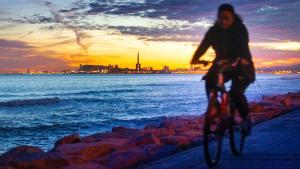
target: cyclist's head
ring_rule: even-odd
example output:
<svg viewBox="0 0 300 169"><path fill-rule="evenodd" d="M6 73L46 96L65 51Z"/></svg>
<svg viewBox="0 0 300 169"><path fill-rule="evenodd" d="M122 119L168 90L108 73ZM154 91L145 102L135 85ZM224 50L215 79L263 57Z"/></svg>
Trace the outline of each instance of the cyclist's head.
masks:
<svg viewBox="0 0 300 169"><path fill-rule="evenodd" d="M232 26L236 19L240 19L236 13L234 7L230 4L225 3L225 4L220 5L218 9L217 22L217 23L221 28L226 29L230 28Z"/></svg>

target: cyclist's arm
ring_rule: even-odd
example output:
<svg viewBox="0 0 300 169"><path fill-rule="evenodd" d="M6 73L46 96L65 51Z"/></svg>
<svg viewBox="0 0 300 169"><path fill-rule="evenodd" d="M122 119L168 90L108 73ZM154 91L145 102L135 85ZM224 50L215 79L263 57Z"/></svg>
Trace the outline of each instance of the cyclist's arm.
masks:
<svg viewBox="0 0 300 169"><path fill-rule="evenodd" d="M198 63L200 57L204 55L207 50L210 46L211 45L210 38L210 30L206 33L204 38L195 52L192 59L191 64L197 64L197 61Z"/></svg>
<svg viewBox="0 0 300 169"><path fill-rule="evenodd" d="M248 43L249 43L249 36L248 31L245 25L244 24L241 28L239 35L238 52L239 56L237 57L241 57L240 58L248 60L251 59L251 56Z"/></svg>

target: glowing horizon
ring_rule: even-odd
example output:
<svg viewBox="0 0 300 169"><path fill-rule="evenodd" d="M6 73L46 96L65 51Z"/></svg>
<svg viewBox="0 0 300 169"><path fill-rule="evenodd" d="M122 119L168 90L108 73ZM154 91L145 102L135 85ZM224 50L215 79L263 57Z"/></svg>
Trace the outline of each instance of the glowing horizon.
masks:
<svg viewBox="0 0 300 169"><path fill-rule="evenodd" d="M0 4L0 29L0 72L17 71L24 71L29 68L33 70L44 70L57 71L77 68L81 64L99 64L103 65L116 64L120 67L134 68L136 63L136 54L140 50L142 67L152 67L160 70L165 64L173 68L188 68L192 54L207 30L214 22L216 9L219 3L215 2L206 3L202 2L186 2L182 0L167 0L157 1L141 0L135 1L131 0L123 1L116 0L111 2L92 0L67 0L62 2L58 0L47 1L43 0L34 0L30 1L20 0L2 0ZM242 15L250 33L250 45L254 60L257 67L298 64L300 63L300 47L299 22L286 19L285 15L295 18L300 18L298 10L300 2L267 2L258 1L232 2L238 12ZM203 57L212 60L215 54L211 48Z"/></svg>

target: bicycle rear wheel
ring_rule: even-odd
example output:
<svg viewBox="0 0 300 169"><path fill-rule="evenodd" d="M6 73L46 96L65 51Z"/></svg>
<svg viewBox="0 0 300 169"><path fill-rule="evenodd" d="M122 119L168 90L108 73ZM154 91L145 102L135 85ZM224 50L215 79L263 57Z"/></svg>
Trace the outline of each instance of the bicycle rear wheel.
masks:
<svg viewBox="0 0 300 169"><path fill-rule="evenodd" d="M220 127L219 112L215 112L215 116L213 116L213 112L215 108L216 111L218 111L217 104L209 104L208 110L206 114L204 128L204 135L203 139L204 143L204 153L206 162L209 167L213 167L214 166L218 163L222 149L222 142L223 136Z"/></svg>

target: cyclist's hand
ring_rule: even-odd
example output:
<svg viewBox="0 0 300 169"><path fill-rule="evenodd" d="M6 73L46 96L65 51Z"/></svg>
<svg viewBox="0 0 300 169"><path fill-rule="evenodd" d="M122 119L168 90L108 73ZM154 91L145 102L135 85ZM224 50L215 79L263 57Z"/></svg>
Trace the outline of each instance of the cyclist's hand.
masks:
<svg viewBox="0 0 300 169"><path fill-rule="evenodd" d="M192 65L199 64L199 60L197 59L192 59L190 63Z"/></svg>
<svg viewBox="0 0 300 169"><path fill-rule="evenodd" d="M241 65L249 65L250 64L248 60L244 59L241 59L240 61Z"/></svg>
<svg viewBox="0 0 300 169"><path fill-rule="evenodd" d="M198 63L203 64L205 67L209 65L209 62L207 61L201 60L203 61L199 61Z"/></svg>

